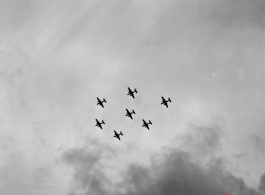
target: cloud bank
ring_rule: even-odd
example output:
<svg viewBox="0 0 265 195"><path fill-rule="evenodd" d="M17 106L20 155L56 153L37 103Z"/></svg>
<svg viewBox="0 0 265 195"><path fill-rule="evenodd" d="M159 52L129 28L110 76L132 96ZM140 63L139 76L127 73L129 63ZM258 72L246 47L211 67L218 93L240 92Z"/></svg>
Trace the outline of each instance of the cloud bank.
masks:
<svg viewBox="0 0 265 195"><path fill-rule="evenodd" d="M114 164L110 163L117 157L117 153L113 147L114 146L104 145L96 141L92 142L87 146L71 149L62 153L62 161L73 168L74 179L72 184L72 188L68 195L103 195L107 194L124 195L140 195L163 194L171 195L175 194L192 195L199 194L232 195L264 195L265 174L262 175L257 189L248 186L243 179L230 172L228 168L229 163L225 156L215 155L221 149L223 126L223 120L219 118L214 118L211 124L207 126L201 127L192 124L188 124L190 131L188 135L176 140L183 140L179 147L172 146L164 147L158 152L153 153L150 158L150 163L145 163L135 162L127 164L123 169L118 169L124 164L116 160ZM115 170L117 174L110 174L109 170ZM203 158L209 159L203 162Z"/></svg>

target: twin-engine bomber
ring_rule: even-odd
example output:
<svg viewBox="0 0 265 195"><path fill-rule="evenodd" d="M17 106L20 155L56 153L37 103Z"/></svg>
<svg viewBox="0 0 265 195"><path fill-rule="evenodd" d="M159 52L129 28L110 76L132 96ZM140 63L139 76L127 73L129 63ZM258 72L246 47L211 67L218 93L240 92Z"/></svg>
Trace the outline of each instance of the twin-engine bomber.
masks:
<svg viewBox="0 0 265 195"><path fill-rule="evenodd" d="M134 93L138 93L136 89L133 91L128 87L129 92L128 93L127 95L129 95L133 97L134 99Z"/></svg>
<svg viewBox="0 0 265 195"><path fill-rule="evenodd" d="M104 108L103 102L104 104L104 102L107 103L105 99L103 97L103 101L102 101L97 97L98 102L97 105L99 105L103 107Z"/></svg>
<svg viewBox="0 0 265 195"><path fill-rule="evenodd" d="M131 111L133 112L129 112L127 108L126 110L127 112L125 116L127 116L131 118L132 119L133 119L132 116L132 114L136 114L134 110Z"/></svg>
<svg viewBox="0 0 265 195"><path fill-rule="evenodd" d="M123 135L122 133L121 130L119 135L114 129L114 135L115 133L114 138L116 138L120 140L120 135L124 136Z"/></svg>

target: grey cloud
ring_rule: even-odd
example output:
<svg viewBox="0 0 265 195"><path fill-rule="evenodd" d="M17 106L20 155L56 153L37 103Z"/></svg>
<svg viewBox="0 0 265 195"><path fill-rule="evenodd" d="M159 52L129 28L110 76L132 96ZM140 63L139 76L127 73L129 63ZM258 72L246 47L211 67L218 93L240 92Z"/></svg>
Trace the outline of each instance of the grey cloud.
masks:
<svg viewBox="0 0 265 195"><path fill-rule="evenodd" d="M230 28L235 28L243 30L250 28L264 29L265 25L265 15L264 11L265 7L265 1L261 0L217 0L211 1L207 1L201 2L198 7L203 17L212 22L212 24L219 25L223 27Z"/></svg>
<svg viewBox="0 0 265 195"><path fill-rule="evenodd" d="M192 161L189 153L175 149L163 155L164 160L153 158L150 168L137 164L130 164L124 174L124 178L119 184L115 185L116 190L110 191L107 187L109 184L114 185L111 181L104 176L103 171L92 174L88 173L88 165L90 164L89 160L87 162L83 162L80 167L76 167L76 174L85 174L86 178L82 180L83 184L82 188L86 191L82 194L109 194L140 195L163 194L172 195L177 193L185 195L206 194L210 194L223 195L227 193L230 194L253 195L261 195L261 191L264 190L264 175L261 179L261 183L258 190L247 186L243 179L235 176L228 172L225 168L224 161L221 159L214 159L208 164L207 168L203 167L199 164ZM79 160L77 155L77 161L82 159L90 159L82 156ZM76 194L75 191L69 194ZM80 179L80 177L75 177L75 179Z"/></svg>
<svg viewBox="0 0 265 195"><path fill-rule="evenodd" d="M112 182L108 179L104 173L104 163L107 163L107 159L111 157L115 154L114 150L109 147L105 146L101 144L95 140L90 140L90 146L83 147L79 148L74 148L67 151L62 154L62 161L74 167L74 185L84 190L86 194L108 194L106 189L108 185ZM69 194L74 194L77 192L72 192Z"/></svg>
<svg viewBox="0 0 265 195"><path fill-rule="evenodd" d="M223 118L213 117L211 122L209 124L205 124L205 125L193 123L189 123L185 129L186 133L182 135L176 137L175 143L179 145L180 148L183 148L183 152L184 151L191 153L193 156L204 160L210 158L210 159L220 151L221 151L222 141L224 135L224 130L225 126Z"/></svg>
<svg viewBox="0 0 265 195"><path fill-rule="evenodd" d="M242 153L238 153L240 154L234 154L233 157L237 159L243 159L241 158L245 157L246 154Z"/></svg>
<svg viewBox="0 0 265 195"><path fill-rule="evenodd" d="M79 194L77 191L84 191L80 194L98 194L102 195L107 194L138 195L165 194L169 195L174 194L192 195L199 194L209 194L222 195L226 194L255 195L262 195L264 192L264 174L261 178L259 188L255 189L248 186L243 179L236 176L229 172L227 168L227 162L224 158L216 157L210 155L210 159L205 165L193 159L194 154L191 150L185 151L178 148L169 147L159 152L152 155L150 165L144 165L137 163L132 163L128 165L126 169L121 175L120 182L116 183L112 182L112 179L107 176L106 168L111 168L105 163L106 156L109 162L115 157L111 146L102 146L99 142L95 142L89 147L77 148L64 152L63 157L63 161L74 167L74 182L77 184L77 188L73 188L70 194L75 195ZM198 146L205 144L205 148L212 148L216 151L220 144L220 140L219 136L213 129L220 130L220 126L213 123L211 128L203 130L195 126L195 131L200 131L204 136L196 138L203 140ZM196 143L193 147L196 148Z"/></svg>
<svg viewBox="0 0 265 195"><path fill-rule="evenodd" d="M8 1L4 0L1 0L0 3L0 23L5 24L7 28L7 29L16 30L20 30L28 24L37 18L39 15L47 5L46 2L45 2L30 0L21 1L17 0ZM6 28L5 27L4 32L6 32Z"/></svg>
<svg viewBox="0 0 265 195"><path fill-rule="evenodd" d="M260 182L259 187L258 187L261 192L263 192L264 195L265 195L265 172L260 178Z"/></svg>
<svg viewBox="0 0 265 195"><path fill-rule="evenodd" d="M255 134L251 134L249 138L254 142L254 146L257 151L260 151L265 152L265 147L264 140L259 136Z"/></svg>
<svg viewBox="0 0 265 195"><path fill-rule="evenodd" d="M129 190L124 194L129 195L135 195L168 194L166 195L177 194L189 195L198 194L211 194L222 195L227 193L230 194L257 195L261 193L257 190L249 187L245 184L244 180L229 173L223 168L223 161L219 159L214 159L208 166L208 168L204 168L192 161L188 153L176 150L168 154L161 163L153 162L152 167L148 169L133 165L133 168L128 169L126 176L129 178L123 185L134 186L134 188L126 188ZM139 181L143 181L139 186Z"/></svg>

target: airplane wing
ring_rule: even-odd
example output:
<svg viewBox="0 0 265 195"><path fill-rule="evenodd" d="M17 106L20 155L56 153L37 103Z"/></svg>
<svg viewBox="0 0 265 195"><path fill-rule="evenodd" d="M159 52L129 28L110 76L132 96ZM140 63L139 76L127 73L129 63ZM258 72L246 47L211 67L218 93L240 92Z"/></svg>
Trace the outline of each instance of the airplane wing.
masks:
<svg viewBox="0 0 265 195"><path fill-rule="evenodd" d="M104 106L102 102L99 102L100 106L102 106L104 109Z"/></svg>
<svg viewBox="0 0 265 195"><path fill-rule="evenodd" d="M163 98L161 105L162 104L165 105L168 109L168 105L166 101L165 102Z"/></svg>
<svg viewBox="0 0 265 195"><path fill-rule="evenodd" d="M134 95L130 88L128 86L129 93L128 91L128 95L132 96L134 99Z"/></svg>
<svg viewBox="0 0 265 195"><path fill-rule="evenodd" d="M102 128L101 124L97 121L97 122L96 126L100 127L102 130Z"/></svg>
<svg viewBox="0 0 265 195"><path fill-rule="evenodd" d="M114 130L115 135L113 136L120 140L119 134Z"/></svg>
<svg viewBox="0 0 265 195"><path fill-rule="evenodd" d="M149 130L148 122L147 124L146 122L143 118L143 124L144 122L143 127L145 127Z"/></svg>
<svg viewBox="0 0 265 195"><path fill-rule="evenodd" d="M160 104L166 104L166 101L162 95L162 103Z"/></svg>

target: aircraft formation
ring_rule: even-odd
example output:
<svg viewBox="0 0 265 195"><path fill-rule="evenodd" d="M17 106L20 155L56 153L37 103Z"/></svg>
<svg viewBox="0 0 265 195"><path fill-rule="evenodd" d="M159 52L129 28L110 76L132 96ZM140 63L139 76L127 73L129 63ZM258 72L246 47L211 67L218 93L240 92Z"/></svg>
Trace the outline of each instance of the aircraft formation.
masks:
<svg viewBox="0 0 265 195"><path fill-rule="evenodd" d="M134 115L136 114L134 110L133 110L130 112L126 107L126 115L124 116L127 116L133 120L133 113ZM134 93L138 93L136 89L135 88L133 92L128 86L128 93L127 95L131 96L134 100L135 98ZM100 107L104 108L104 104L102 103L107 103L107 102L104 97L103 100L100 100L97 96L97 105L102 106ZM150 120L147 122L143 119L142 118L143 122L143 127L147 128L149 131L149 125L152 125L152 122ZM117 133L114 129L114 138L121 140L121 137L119 136L123 136L123 134L120 130L120 133ZM168 100L165 100L163 96L162 97L162 102L161 104L166 106L168 109L168 102L171 102L171 100L169 97ZM94 126L97 126L102 129L103 127L103 123L105 126L105 123L102 119L102 122L99 122L97 118L96 121L96 125Z"/></svg>

